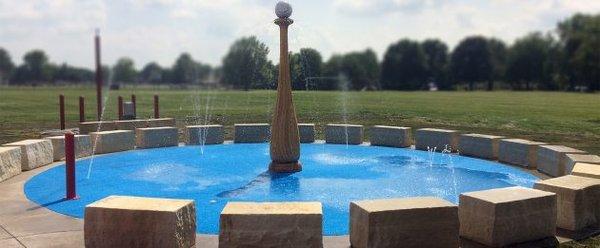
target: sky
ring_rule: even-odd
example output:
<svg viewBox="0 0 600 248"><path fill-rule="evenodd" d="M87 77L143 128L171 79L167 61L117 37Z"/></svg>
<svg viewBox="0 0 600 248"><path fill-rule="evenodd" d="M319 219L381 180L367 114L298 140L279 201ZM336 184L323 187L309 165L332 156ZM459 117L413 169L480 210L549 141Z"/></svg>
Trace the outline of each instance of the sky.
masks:
<svg viewBox="0 0 600 248"><path fill-rule="evenodd" d="M102 36L103 54L103 64L113 64L122 56L132 57L140 70L147 62L155 61L164 66L171 66L182 52L189 52L195 60L214 65L219 65L231 44L241 37L254 35L270 48L269 59L278 61L278 27L273 23L276 0L0 0L0 46L9 51L15 63L21 63L23 54L32 49L38 48L46 51L52 62L92 68L94 63L93 38L95 28L99 28ZM319 50L326 60L333 54L372 48L377 52L380 60L389 45L403 38L408 38L421 41L428 38L437 38L443 40L452 48L464 37L470 35L481 35L497 37L510 44L517 38L533 31L549 32L555 29L556 23L576 13L600 13L600 0L361 0L290 0L294 10L292 18L295 22L290 28L290 51L297 51L305 46Z"/></svg>

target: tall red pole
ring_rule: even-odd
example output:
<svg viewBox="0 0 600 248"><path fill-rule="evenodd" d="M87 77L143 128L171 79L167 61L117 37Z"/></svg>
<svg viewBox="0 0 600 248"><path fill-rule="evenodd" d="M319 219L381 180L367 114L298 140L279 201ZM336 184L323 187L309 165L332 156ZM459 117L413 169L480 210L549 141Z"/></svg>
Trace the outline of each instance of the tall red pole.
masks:
<svg viewBox="0 0 600 248"><path fill-rule="evenodd" d="M154 118L156 119L160 118L159 109L159 97L158 95L154 95Z"/></svg>
<svg viewBox="0 0 600 248"><path fill-rule="evenodd" d="M133 112L134 116L137 116L136 101L136 95L134 94L131 95L131 100L133 107Z"/></svg>
<svg viewBox="0 0 600 248"><path fill-rule="evenodd" d="M103 80L101 60L101 46L100 41L99 30L96 30L95 41L95 53L96 73L95 77L96 83L97 105L97 120L100 121L101 119L103 104L102 101L102 90Z"/></svg>
<svg viewBox="0 0 600 248"><path fill-rule="evenodd" d="M83 96L80 96L79 99L79 121L81 122L85 122L85 100Z"/></svg>
<svg viewBox="0 0 600 248"><path fill-rule="evenodd" d="M123 120L123 99L120 95L118 98L118 118L119 120Z"/></svg>
<svg viewBox="0 0 600 248"><path fill-rule="evenodd" d="M74 134L71 132L67 132L65 135L65 150L66 172L66 200L74 200L78 198L76 194L75 175L75 147Z"/></svg>
<svg viewBox="0 0 600 248"><path fill-rule="evenodd" d="M60 125L60 129L63 130L65 129L65 103L64 96L62 93L59 97L59 113Z"/></svg>

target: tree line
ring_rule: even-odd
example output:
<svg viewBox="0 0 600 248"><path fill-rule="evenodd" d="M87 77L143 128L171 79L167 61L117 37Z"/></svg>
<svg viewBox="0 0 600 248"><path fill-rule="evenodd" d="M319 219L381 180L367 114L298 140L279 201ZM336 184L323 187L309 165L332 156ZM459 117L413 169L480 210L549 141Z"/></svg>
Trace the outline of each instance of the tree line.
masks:
<svg viewBox="0 0 600 248"><path fill-rule="evenodd" d="M380 62L372 49L342 54L334 54L326 62L317 50L305 47L296 53L290 53L292 87L296 90L425 90L435 88L441 90L465 89L469 90L507 88L518 90L579 90L600 91L600 14L592 15L577 14L558 23L555 31L547 33L534 32L519 38L510 46L501 40L493 37L475 36L464 37L451 51L443 41L436 39L428 39L421 42L408 39L403 39L389 46ZM255 37L246 37L233 42L220 67L213 67L195 60L187 53L181 54L171 67L164 68L152 61L138 71L133 60L127 57L121 58L112 67L104 66L105 77L118 84L156 84L197 85L217 84L223 87L246 90L275 88L278 76L278 66L268 59L269 48ZM86 68L75 67L65 64L57 65L49 62L47 55L41 50L34 50L25 54L21 65L15 66L6 50L0 48L0 81L15 85L44 83L59 84L93 82L94 72Z"/></svg>

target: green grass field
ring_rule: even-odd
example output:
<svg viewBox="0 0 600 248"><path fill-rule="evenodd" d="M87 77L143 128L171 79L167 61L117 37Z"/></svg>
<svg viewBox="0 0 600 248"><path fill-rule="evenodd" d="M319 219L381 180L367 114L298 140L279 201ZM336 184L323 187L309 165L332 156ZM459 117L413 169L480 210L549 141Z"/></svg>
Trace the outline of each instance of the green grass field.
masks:
<svg viewBox="0 0 600 248"><path fill-rule="evenodd" d="M570 146L585 150L591 153L600 154L600 94L562 93L554 92L337 92L293 92L299 121L316 123L321 136L323 125L329 123L354 123L368 126L377 124L408 126L415 128L426 127L452 128L466 132L474 132L524 138ZM150 117L152 113L152 95L160 94L161 117L176 117L180 126L185 125L187 116L199 116L200 123L208 122L226 125L245 122L270 122L275 91L248 91L156 90L144 88L110 91L106 103L104 119L116 119L117 96L121 94L127 101L133 92L137 95L138 117ZM66 95L68 127L75 127L78 120L78 95L86 96L86 115L88 120L96 119L94 88L26 88L2 87L0 94L0 143L38 136L41 130L58 128L58 94ZM231 139L231 128L227 128L228 135Z"/></svg>

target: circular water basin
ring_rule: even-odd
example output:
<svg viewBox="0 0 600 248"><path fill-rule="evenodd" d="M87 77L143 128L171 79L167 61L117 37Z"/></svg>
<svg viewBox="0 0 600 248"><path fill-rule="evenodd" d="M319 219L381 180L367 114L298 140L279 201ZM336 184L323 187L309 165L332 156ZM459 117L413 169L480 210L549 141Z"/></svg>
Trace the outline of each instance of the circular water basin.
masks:
<svg viewBox="0 0 600 248"><path fill-rule="evenodd" d="M85 205L111 195L190 199L195 200L197 213L197 231L206 234L218 234L219 215L228 201L317 201L323 203L324 235L344 235L348 233L349 202L358 200L426 196L436 196L458 204L459 194L466 192L512 186L532 187L538 178L522 170L498 163L462 156L406 149L370 146L354 146L323 144L302 144L301 151L302 172L292 174L271 174L267 171L270 160L268 143L260 144L232 144L176 147L130 151L97 156L77 161L76 178L78 200L65 201L65 165L60 165L32 177L25 185L25 193L30 200L59 213L79 218L83 217Z"/></svg>

